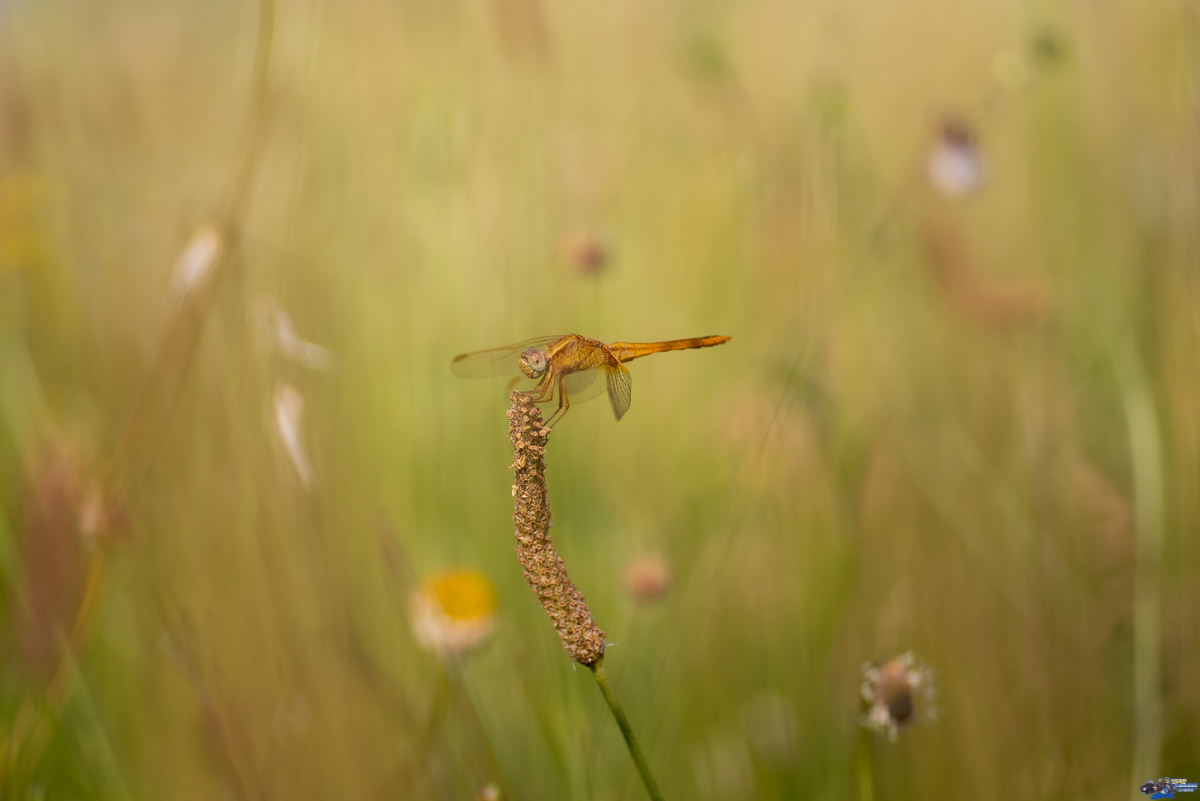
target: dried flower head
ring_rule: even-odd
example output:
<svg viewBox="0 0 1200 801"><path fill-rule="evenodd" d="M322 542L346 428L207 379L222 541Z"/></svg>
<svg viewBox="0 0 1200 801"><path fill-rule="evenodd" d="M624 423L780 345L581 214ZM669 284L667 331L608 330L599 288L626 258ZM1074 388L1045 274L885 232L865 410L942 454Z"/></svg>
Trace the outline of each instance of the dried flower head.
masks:
<svg viewBox="0 0 1200 801"><path fill-rule="evenodd" d="M984 164L973 132L963 119L949 115L942 122L928 158L927 172L930 183L945 196L955 199L965 198L979 189L984 180Z"/></svg>
<svg viewBox="0 0 1200 801"><path fill-rule="evenodd" d="M604 654L605 634L595 623L584 598L568 577L563 561L556 553L550 535L550 513L547 496L544 457L550 429L546 427L540 410L528 393L514 392L510 395L509 426L508 435L514 447L515 482L512 492L515 501L514 520L518 554L526 580L557 631L564 646L575 661L588 666L596 664Z"/></svg>
<svg viewBox="0 0 1200 801"><path fill-rule="evenodd" d="M624 581L625 589L633 600L640 603L648 603L661 599L669 588L671 581L670 567L665 558L657 554L650 554L633 559L626 566L624 573Z"/></svg>
<svg viewBox="0 0 1200 801"><path fill-rule="evenodd" d="M416 636L422 646L444 658L460 658L481 644L496 628L497 596L494 587L483 574L469 570L454 570L431 575L423 581L411 599L412 622Z"/></svg>
<svg viewBox="0 0 1200 801"><path fill-rule="evenodd" d="M911 650L878 667L864 663L863 672L862 696L869 708L861 723L871 730L888 734L889 740L896 741L898 730L923 717L931 720L937 718L934 703L935 690L932 674L928 667L917 659Z"/></svg>

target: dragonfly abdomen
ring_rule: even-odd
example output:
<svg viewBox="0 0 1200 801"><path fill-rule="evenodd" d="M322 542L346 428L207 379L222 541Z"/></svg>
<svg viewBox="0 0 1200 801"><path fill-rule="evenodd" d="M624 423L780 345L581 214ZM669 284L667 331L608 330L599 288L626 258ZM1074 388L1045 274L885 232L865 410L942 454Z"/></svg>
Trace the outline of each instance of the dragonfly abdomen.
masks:
<svg viewBox="0 0 1200 801"><path fill-rule="evenodd" d="M730 336L708 336L650 343L612 343L607 346L610 352L622 363L656 353L669 351L710 347L722 344L730 340Z"/></svg>

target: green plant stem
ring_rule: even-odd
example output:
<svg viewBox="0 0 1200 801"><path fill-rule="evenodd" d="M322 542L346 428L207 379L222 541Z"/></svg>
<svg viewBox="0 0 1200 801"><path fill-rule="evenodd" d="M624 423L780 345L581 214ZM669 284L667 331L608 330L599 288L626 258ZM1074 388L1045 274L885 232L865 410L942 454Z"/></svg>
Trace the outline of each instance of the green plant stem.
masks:
<svg viewBox="0 0 1200 801"><path fill-rule="evenodd" d="M872 752L872 740L871 733L865 726L859 726L857 771L858 777L859 801L873 801L873 775Z"/></svg>
<svg viewBox="0 0 1200 801"><path fill-rule="evenodd" d="M1133 345L1127 344L1116 355L1116 370L1122 393L1127 418L1133 478L1135 517L1133 687L1135 718L1133 766L1133 786L1144 780L1137 777L1158 775L1162 746L1162 727L1161 584L1163 580L1164 502L1161 431L1150 384Z"/></svg>
<svg viewBox="0 0 1200 801"><path fill-rule="evenodd" d="M434 745L447 716L451 701L452 688L450 678L447 672L443 669L439 675L433 703L419 748L418 766L424 767L434 749Z"/></svg>
<svg viewBox="0 0 1200 801"><path fill-rule="evenodd" d="M627 718L612 692L603 669L602 659L588 666L592 672L603 695L619 727L650 798L656 801L662 801L663 796L652 774Z"/></svg>
<svg viewBox="0 0 1200 801"><path fill-rule="evenodd" d="M268 72L275 20L275 0L259 0L259 22L252 80L255 92L251 115L249 140L241 163L232 181L230 195L220 216L222 252L213 268L210 291L182 307L160 339L151 369L110 460L104 482L106 499L124 499L135 476L140 478L158 446L186 380L213 297L213 290L228 266L231 234L244 206L251 177L257 163L264 124ZM97 607L104 571L107 542L101 540L91 549L82 599L71 628L69 647L61 658L45 693L49 707L57 717L66 702L75 665ZM47 715L28 699L19 711L13 727L0 738L0 795L10 783L18 756L27 752L34 765L43 756L50 733Z"/></svg>

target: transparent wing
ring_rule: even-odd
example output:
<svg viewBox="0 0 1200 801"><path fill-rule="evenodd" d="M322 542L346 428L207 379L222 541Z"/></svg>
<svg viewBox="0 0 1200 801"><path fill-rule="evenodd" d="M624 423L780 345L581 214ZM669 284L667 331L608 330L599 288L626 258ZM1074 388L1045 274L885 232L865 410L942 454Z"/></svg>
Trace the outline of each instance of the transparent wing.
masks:
<svg viewBox="0 0 1200 801"><path fill-rule="evenodd" d="M518 359L521 353L533 346L547 347L561 339L560 335L541 337L525 341L514 345L458 355L452 360L451 369L456 376L471 378L487 378L519 374Z"/></svg>
<svg viewBox="0 0 1200 801"><path fill-rule="evenodd" d="M600 366L606 375L606 381L608 393L616 419L620 420L630 407L632 390L630 374L625 367L618 362L614 365L607 364Z"/></svg>
<svg viewBox="0 0 1200 801"><path fill-rule="evenodd" d="M604 392L606 385L605 381L600 380L602 374L601 369L596 367L567 374L563 380L569 401L574 404L586 401L595 398Z"/></svg>

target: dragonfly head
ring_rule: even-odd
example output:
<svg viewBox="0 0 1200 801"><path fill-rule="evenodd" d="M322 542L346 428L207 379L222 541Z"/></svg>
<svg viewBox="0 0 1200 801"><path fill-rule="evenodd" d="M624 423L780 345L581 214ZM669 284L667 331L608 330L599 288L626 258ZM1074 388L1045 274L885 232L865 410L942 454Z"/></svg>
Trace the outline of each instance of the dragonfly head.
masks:
<svg viewBox="0 0 1200 801"><path fill-rule="evenodd" d="M545 353L542 348L534 346L529 348L523 352L519 358L519 366L522 373L530 379L538 379L544 374L548 365L548 361Z"/></svg>

